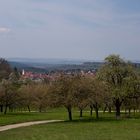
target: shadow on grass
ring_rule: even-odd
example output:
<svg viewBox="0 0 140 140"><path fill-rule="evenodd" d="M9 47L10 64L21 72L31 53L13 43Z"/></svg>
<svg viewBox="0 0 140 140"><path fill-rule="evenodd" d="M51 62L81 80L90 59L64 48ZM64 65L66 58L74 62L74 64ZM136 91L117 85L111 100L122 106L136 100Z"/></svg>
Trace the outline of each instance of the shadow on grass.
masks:
<svg viewBox="0 0 140 140"><path fill-rule="evenodd" d="M64 122L70 123L68 122L75 123L81 123L94 122L92 123L100 122L98 123L103 122L119 122L131 120L136 119L134 120L139 119L140 119L140 118L139 114L138 116L133 116L127 117L122 115L120 118L121 119L116 119L115 115L114 117L110 116L112 117L107 116L109 117L99 117L99 119L97 119L93 117L86 117L88 116L85 117L74 119L71 121L68 120Z"/></svg>
<svg viewBox="0 0 140 140"><path fill-rule="evenodd" d="M37 115L37 112L36 114L34 113L9 113L5 114L0 114L0 116L12 116L10 117L14 116L18 116L16 115L23 116L30 116Z"/></svg>
<svg viewBox="0 0 140 140"><path fill-rule="evenodd" d="M67 123L86 123L91 122L95 123L99 122L97 123L104 122L119 122L131 120L136 119L140 119L140 115L139 113L134 116L133 114L130 116L128 116L124 113L121 114L121 118L120 119L116 119L114 113L109 114L107 113L102 113L99 115L99 119L96 119L94 114L92 117L88 116L87 115L87 114L81 118L76 114L73 115L73 121L65 120L64 118L64 122ZM51 120L51 117L53 116L47 117L49 114L53 113L52 114L54 113L52 112L39 113L37 112L20 112L16 113L7 113L6 115L2 114L0 114L1 117L6 116L8 118L12 118L12 116L20 116L17 118L23 117L24 119L28 117L30 118L25 121L29 122L28 121L44 120L45 120L45 119L45 115L47 118L46 119ZM63 119L58 117L58 120L63 120ZM15 122L16 121L12 122L15 123ZM41 118L39 117L42 116ZM62 122L57 122L60 123ZM54 115L56 115L55 113ZM33 119L30 119L31 118ZM22 120L21 121L22 123Z"/></svg>

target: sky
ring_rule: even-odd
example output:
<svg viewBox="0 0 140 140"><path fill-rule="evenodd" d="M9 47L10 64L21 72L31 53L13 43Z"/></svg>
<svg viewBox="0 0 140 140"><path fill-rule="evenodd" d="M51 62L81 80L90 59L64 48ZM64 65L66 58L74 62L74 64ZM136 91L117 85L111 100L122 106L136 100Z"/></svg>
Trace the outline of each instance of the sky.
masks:
<svg viewBox="0 0 140 140"><path fill-rule="evenodd" d="M0 0L0 57L8 58L12 57L33 58L61 58L78 59L99 60L103 60L107 56L111 54L119 54L122 58L130 60L140 60L140 0Z"/></svg>

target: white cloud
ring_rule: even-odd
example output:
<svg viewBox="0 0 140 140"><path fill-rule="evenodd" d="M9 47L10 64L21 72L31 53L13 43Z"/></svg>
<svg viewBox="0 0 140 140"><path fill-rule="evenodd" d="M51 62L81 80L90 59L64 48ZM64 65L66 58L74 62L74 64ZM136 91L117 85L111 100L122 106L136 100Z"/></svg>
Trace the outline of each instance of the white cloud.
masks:
<svg viewBox="0 0 140 140"><path fill-rule="evenodd" d="M0 27L0 33L7 33L11 31L11 29L4 27Z"/></svg>

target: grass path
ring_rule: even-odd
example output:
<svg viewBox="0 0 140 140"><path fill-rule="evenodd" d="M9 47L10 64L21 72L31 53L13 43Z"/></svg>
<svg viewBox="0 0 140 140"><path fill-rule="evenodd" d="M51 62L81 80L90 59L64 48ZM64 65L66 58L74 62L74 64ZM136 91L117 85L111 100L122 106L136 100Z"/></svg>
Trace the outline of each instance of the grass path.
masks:
<svg viewBox="0 0 140 140"><path fill-rule="evenodd" d="M6 131L7 130L21 127L25 127L33 125L43 124L56 122L60 122L63 120L47 120L45 121L35 121L22 123L9 125L4 126L0 126L0 133L2 131Z"/></svg>

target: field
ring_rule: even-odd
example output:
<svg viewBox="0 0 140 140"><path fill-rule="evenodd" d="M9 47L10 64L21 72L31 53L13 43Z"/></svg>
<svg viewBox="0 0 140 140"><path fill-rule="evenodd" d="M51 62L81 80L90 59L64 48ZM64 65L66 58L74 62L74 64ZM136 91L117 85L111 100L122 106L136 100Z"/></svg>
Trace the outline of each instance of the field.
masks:
<svg viewBox="0 0 140 140"><path fill-rule="evenodd" d="M0 140L48 140L139 140L140 138L140 120L127 120L125 121L111 121L91 122L71 122L57 123L42 125L32 126L25 128L23 128L15 129L3 132L0 133Z"/></svg>
<svg viewBox="0 0 140 140"><path fill-rule="evenodd" d="M66 120L67 118L67 111L66 113L65 109L61 108L57 109L53 109L49 110L45 113L31 112L30 113L28 112L8 113L6 115L2 114L0 114L0 126L6 125L8 124L12 124L25 122L32 121L47 120L57 119Z"/></svg>
<svg viewBox="0 0 140 140"><path fill-rule="evenodd" d="M57 123L45 124L27 127L10 130L2 132L0 132L0 140L53 140L140 140L140 123L139 114L137 114L135 118L123 118L119 120L114 119L114 113L110 114L106 113L105 114L101 113L98 115L100 115L100 119L99 120L95 120L95 116L93 116L93 118L89 117L89 112L84 112L84 116L83 119L79 119L79 113L76 109L74 112L74 121L71 122L67 121L67 112L63 109L55 109L51 111L49 111L46 113L14 113L6 115L7 116L0 115L0 125L29 121L34 120L58 119L60 119L66 120L65 122ZM124 113L122 116L124 117Z"/></svg>

